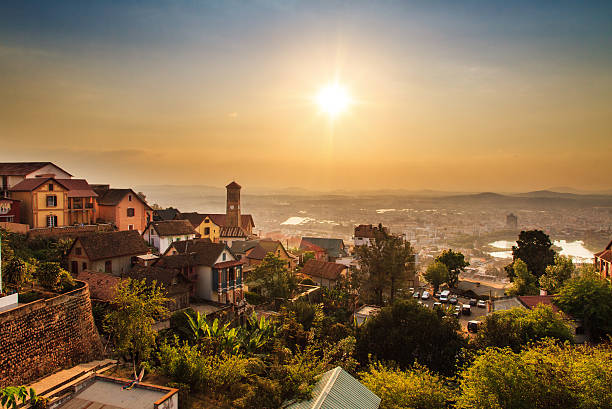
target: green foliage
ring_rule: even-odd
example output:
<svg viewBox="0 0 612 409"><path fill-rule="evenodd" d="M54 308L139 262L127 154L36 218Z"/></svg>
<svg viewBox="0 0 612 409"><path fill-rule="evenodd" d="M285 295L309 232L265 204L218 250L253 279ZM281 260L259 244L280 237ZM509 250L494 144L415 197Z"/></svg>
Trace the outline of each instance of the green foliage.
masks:
<svg viewBox="0 0 612 409"><path fill-rule="evenodd" d="M17 409L20 401L23 404L29 400L31 405L34 409L46 407L46 399L37 395L33 388L28 388L25 386L8 386L10 387L0 388L0 404L8 409Z"/></svg>
<svg viewBox="0 0 612 409"><path fill-rule="evenodd" d="M559 314L554 312L551 306L540 305L532 310L526 310L522 308L515 308L508 310L494 312L484 318L477 334L476 343L479 347L510 347L513 351L518 351L528 346L529 343L548 337L561 341L573 341L572 329L568 322Z"/></svg>
<svg viewBox="0 0 612 409"><path fill-rule="evenodd" d="M387 361L393 361L403 368L408 368L416 362L440 373L452 374L461 349L465 345L465 341L459 333L459 325L457 320L446 315L441 311L435 311L419 306L415 300L399 300L389 307L382 308L378 314L370 319L361 327L357 338L356 355L361 364L367 364L370 353L376 360Z"/></svg>
<svg viewBox="0 0 612 409"><path fill-rule="evenodd" d="M117 353L124 358L137 363L147 359L155 345L156 335L153 325L156 321L164 318L169 314L165 305L169 301L163 288L154 281L151 285L147 285L146 280L135 280L127 279L121 281L117 286L115 296L112 302L113 310L106 315L104 328L111 336Z"/></svg>
<svg viewBox="0 0 612 409"><path fill-rule="evenodd" d="M527 268L537 279L545 273L547 266L552 265L554 261L555 252L552 248L552 243L548 235L540 230L531 230L529 231L521 231L517 242L517 246L513 246L512 250L513 254L513 263L520 259L527 264ZM513 264L506 267L506 272L512 281L516 275L513 269Z"/></svg>
<svg viewBox="0 0 612 409"><path fill-rule="evenodd" d="M548 291L549 294L553 294L557 293L564 283L576 273L576 269L572 261L571 257L556 255L555 258L555 263L546 267L545 274L540 277L539 281L540 287Z"/></svg>
<svg viewBox="0 0 612 409"><path fill-rule="evenodd" d="M362 383L369 389L382 399L380 409L437 409L447 407L447 402L454 399L454 390L448 386L446 380L421 366L417 365L410 369L403 371L399 369L387 367L378 362L369 366L367 371L359 374Z"/></svg>
<svg viewBox="0 0 612 409"><path fill-rule="evenodd" d="M305 251L302 255L302 256L300 260L299 266L302 267L310 260L315 258L315 253L311 251Z"/></svg>
<svg viewBox="0 0 612 409"><path fill-rule="evenodd" d="M254 292L250 292L248 291L244 293L245 298L249 304L253 305L257 305L262 304L266 302L266 297L260 295Z"/></svg>
<svg viewBox="0 0 612 409"><path fill-rule="evenodd" d="M434 288L434 292L437 292L441 284L449 281L449 272L447 266L443 263L439 261L435 261L429 265L423 276L427 282L431 284Z"/></svg>
<svg viewBox="0 0 612 409"><path fill-rule="evenodd" d="M457 401L457 409L479 408L488 409L514 408L519 409L563 409L568 408L591 409L612 407L612 394L609 389L612 384L612 351L609 345L598 347L561 345L550 342L546 342L515 354L511 349L488 348L481 351L472 364L460 373L460 395Z"/></svg>
<svg viewBox="0 0 612 409"><path fill-rule="evenodd" d="M60 283L60 279L63 271L58 262L43 262L38 265L35 275L38 284L45 288L49 290L54 291L59 288Z"/></svg>
<svg viewBox="0 0 612 409"><path fill-rule="evenodd" d="M257 286L261 288L262 295L269 300L277 298L287 299L292 297L295 293L298 283L296 275L291 271L287 269L286 261L278 257L271 253L268 253L260 264L256 267L250 278L255 281Z"/></svg>
<svg viewBox="0 0 612 409"><path fill-rule="evenodd" d="M3 280L6 284L11 285L19 291L23 285L27 282L31 280L30 271L27 264L23 260L16 258L12 258L2 269L3 277L2 275Z"/></svg>
<svg viewBox="0 0 612 409"><path fill-rule="evenodd" d="M513 264L513 270L515 274L513 285L507 290L508 294L513 296L528 295L537 295L539 292L536 282L537 278L528 270L527 264L520 259L516 259Z"/></svg>
<svg viewBox="0 0 612 409"><path fill-rule="evenodd" d="M553 301L560 309L573 317L573 318L582 320L585 327L592 337L596 339L604 338L608 334L612 334L612 285L607 281L587 271L579 276L566 281L565 285L561 288L557 296Z"/></svg>
<svg viewBox="0 0 612 409"><path fill-rule="evenodd" d="M456 287L458 283L459 279L459 275L469 264L465 259L464 255L460 252L453 251L452 249L449 249L444 251L434 260L443 264L447 267L448 271L448 283L450 287Z"/></svg>
<svg viewBox="0 0 612 409"><path fill-rule="evenodd" d="M384 305L384 295L388 294L390 301L393 302L398 288L404 287L409 277L414 274L414 263L415 259L414 252L409 242L404 241L401 237L390 235L379 224L379 232L370 246L360 246L356 248L356 255L359 260L360 268L355 274L356 281L358 282L355 286L359 288L360 295L378 305Z"/></svg>

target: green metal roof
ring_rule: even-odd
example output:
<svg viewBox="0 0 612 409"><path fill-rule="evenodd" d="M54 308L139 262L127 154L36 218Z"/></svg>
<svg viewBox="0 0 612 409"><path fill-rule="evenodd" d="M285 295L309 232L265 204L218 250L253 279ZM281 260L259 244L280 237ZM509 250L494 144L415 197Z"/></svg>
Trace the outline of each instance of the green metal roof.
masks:
<svg viewBox="0 0 612 409"><path fill-rule="evenodd" d="M336 368L324 373L313 389L312 399L294 403L286 407L286 409L376 409L380 406L381 399L340 367Z"/></svg>

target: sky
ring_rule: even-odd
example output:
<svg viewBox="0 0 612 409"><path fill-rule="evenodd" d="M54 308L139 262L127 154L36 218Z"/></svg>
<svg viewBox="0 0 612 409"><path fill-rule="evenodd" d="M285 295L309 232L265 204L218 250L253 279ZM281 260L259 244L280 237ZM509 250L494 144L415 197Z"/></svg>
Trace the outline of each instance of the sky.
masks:
<svg viewBox="0 0 612 409"><path fill-rule="evenodd" d="M585 190L610 190L612 181L612 1L394 1L274 0L236 1L7 1L0 2L0 161L52 161L79 178L120 186L150 184L205 185L222 186L234 179L244 186L295 186L313 189L427 189L461 191L526 191L565 185ZM330 83L342 84L352 99L345 112L333 118L314 102L320 89Z"/></svg>

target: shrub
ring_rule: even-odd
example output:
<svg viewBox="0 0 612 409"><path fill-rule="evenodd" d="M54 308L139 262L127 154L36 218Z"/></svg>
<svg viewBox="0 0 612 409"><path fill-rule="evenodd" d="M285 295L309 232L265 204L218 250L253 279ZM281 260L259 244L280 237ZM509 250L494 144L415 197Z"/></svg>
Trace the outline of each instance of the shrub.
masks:
<svg viewBox="0 0 612 409"><path fill-rule="evenodd" d="M254 305L258 305L266 302L266 298L263 296L254 292L250 292L246 291L244 295L248 303Z"/></svg>
<svg viewBox="0 0 612 409"><path fill-rule="evenodd" d="M36 278L39 284L43 287L49 290L55 290L60 282L60 278L62 270L58 262L41 262L36 271Z"/></svg>

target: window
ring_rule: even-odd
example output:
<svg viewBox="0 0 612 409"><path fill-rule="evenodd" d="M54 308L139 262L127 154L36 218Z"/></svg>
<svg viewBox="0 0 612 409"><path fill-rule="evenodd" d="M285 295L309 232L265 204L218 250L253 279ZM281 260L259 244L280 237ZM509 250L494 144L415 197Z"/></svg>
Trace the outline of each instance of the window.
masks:
<svg viewBox="0 0 612 409"><path fill-rule="evenodd" d="M110 260L105 262L105 272L108 273L112 273L112 261Z"/></svg>
<svg viewBox="0 0 612 409"><path fill-rule="evenodd" d="M135 212L134 208L127 208L127 217L134 217L135 213Z"/></svg>
<svg viewBox="0 0 612 409"><path fill-rule="evenodd" d="M210 223L210 221L207 217L207 219L205 219L204 223Z"/></svg>
<svg viewBox="0 0 612 409"><path fill-rule="evenodd" d="M128 230L134 230L134 225L130 224L129 226L128 224Z"/></svg>
<svg viewBox="0 0 612 409"><path fill-rule="evenodd" d="M210 233L210 229L209 227L205 227L204 232L205 235L209 235Z"/></svg>
<svg viewBox="0 0 612 409"><path fill-rule="evenodd" d="M57 216L53 215L48 215L46 221L47 219L47 227L56 227L57 225Z"/></svg>
<svg viewBox="0 0 612 409"><path fill-rule="evenodd" d="M222 260L225 261L226 259L226 253L224 252L222 256Z"/></svg>
<svg viewBox="0 0 612 409"><path fill-rule="evenodd" d="M47 207L56 207L57 205L57 196L55 195L47 195L46 198Z"/></svg>
<svg viewBox="0 0 612 409"><path fill-rule="evenodd" d="M48 191L52 191L54 190L54 186L53 184L49 184L48 187Z"/></svg>
<svg viewBox="0 0 612 409"><path fill-rule="evenodd" d="M128 196L128 201L132 201L132 196L130 193Z"/></svg>
<svg viewBox="0 0 612 409"><path fill-rule="evenodd" d="M75 255L81 255L82 253L82 249L80 247L76 247L75 250Z"/></svg>

